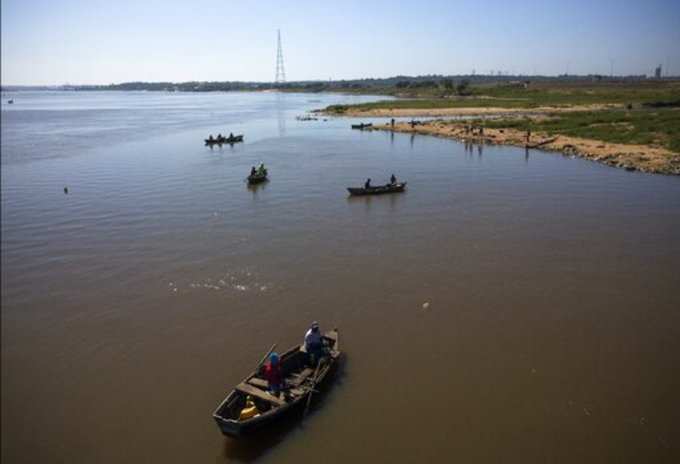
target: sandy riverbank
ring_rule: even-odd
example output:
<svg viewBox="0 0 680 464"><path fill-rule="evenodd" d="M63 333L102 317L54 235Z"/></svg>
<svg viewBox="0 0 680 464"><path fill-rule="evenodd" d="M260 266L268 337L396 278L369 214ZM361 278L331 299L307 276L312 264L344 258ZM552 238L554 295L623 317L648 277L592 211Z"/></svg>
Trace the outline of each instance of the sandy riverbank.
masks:
<svg viewBox="0 0 680 464"><path fill-rule="evenodd" d="M680 155L663 148L640 145L607 143L602 141L538 132L532 133L528 142L524 131L513 129L499 129L485 128L481 135L478 130L469 131L465 122L450 120L437 120L422 123L412 126L408 123L396 123L393 127L389 124L373 126L372 130L383 130L445 137L465 142L491 144L502 144L556 151L588 159L612 166L645 172L680 175Z"/></svg>
<svg viewBox="0 0 680 464"><path fill-rule="evenodd" d="M421 117L492 116L531 114L538 114L561 113L583 111L598 111L607 109L620 108L622 105L608 104L596 104L592 105L550 106L544 106L533 108L475 107L426 108L387 108L365 109L358 107L350 107L341 113L330 111L319 111L320 113L339 116L338 115L353 117Z"/></svg>

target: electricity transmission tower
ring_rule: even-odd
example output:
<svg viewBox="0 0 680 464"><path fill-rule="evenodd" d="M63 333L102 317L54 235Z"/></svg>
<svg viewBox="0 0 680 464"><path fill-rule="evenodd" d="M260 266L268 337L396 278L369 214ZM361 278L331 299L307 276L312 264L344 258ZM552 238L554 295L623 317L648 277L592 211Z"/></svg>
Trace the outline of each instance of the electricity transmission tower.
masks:
<svg viewBox="0 0 680 464"><path fill-rule="evenodd" d="M284 65L282 49L281 43L281 39L280 30L277 30L277 55L276 68L275 81L276 85L285 83L286 81Z"/></svg>

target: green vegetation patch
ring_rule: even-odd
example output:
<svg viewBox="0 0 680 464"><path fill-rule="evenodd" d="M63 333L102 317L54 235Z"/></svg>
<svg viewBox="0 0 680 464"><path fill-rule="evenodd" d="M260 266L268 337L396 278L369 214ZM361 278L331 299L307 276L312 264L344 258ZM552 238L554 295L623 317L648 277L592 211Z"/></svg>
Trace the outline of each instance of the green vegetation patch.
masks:
<svg viewBox="0 0 680 464"><path fill-rule="evenodd" d="M529 82L492 84L471 86L464 89L464 97L456 86L447 90L445 86L408 88L408 93L397 87L390 89L381 89L385 93L399 96L408 95L408 99L389 100L353 105L334 105L325 109L329 112L341 114L349 110L400 109L423 109L500 107L501 108L525 108L530 109L542 106L565 107L579 105L613 104L622 106L675 107L680 99L680 82L644 80L636 82L541 82L533 83Z"/></svg>
<svg viewBox="0 0 680 464"><path fill-rule="evenodd" d="M324 110L330 113L342 114L349 110L367 111L377 109L431 109L454 108L463 108L474 107L478 108L489 107L514 108L527 108L537 106L522 100L478 98L437 98L433 99L403 99L379 101L352 105L331 105Z"/></svg>
<svg viewBox="0 0 680 464"><path fill-rule="evenodd" d="M672 108L657 109L639 109L628 111L623 110L591 112L576 112L552 114L545 120L532 120L528 118L512 118L484 121L485 127L500 128L514 128L524 131L528 129L546 132L551 135L563 135L593 139L613 143L654 145L667 148L680 154L680 109Z"/></svg>

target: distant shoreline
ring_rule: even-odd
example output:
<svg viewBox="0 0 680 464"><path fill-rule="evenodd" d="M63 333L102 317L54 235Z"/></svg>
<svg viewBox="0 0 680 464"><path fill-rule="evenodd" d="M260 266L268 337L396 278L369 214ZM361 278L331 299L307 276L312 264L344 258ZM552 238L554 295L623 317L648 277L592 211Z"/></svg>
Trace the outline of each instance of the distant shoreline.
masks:
<svg viewBox="0 0 680 464"><path fill-rule="evenodd" d="M350 107L344 111L340 112L329 109L317 110L318 113L333 116L358 117L449 117L457 116L474 117L492 116L496 117L510 115L516 116L545 114L565 112L594 111L621 108L623 105L613 104L591 104L593 105L551 106L543 106L531 108L480 107L461 107L439 108L378 108L366 109L359 107Z"/></svg>

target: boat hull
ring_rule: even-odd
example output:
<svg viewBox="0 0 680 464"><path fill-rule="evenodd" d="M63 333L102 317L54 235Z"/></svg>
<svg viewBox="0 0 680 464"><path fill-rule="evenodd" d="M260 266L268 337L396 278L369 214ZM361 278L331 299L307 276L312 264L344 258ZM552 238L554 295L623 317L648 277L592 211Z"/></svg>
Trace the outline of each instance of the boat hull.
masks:
<svg viewBox="0 0 680 464"><path fill-rule="evenodd" d="M336 369L341 357L338 340L338 331L336 329L327 333L323 336L332 342L329 346L330 353L320 367L314 370L314 375L309 376L295 385L290 384L285 397L277 397L277 406L254 417L246 420L239 420L235 418L238 414L238 405L243 403L243 386L252 389L248 392L253 394L254 381L263 382L257 378L257 371L247 378L229 394L213 413L213 418L222 433L226 436L236 438L247 436L263 428L290 416L295 411L301 412L307 405L309 396L328 385ZM301 346L295 346L281 356L282 363L286 363L285 359L302 358L306 359L307 354L301 351ZM269 396L262 389L257 396Z"/></svg>
<svg viewBox="0 0 680 464"><path fill-rule="evenodd" d="M239 438L251 435L261 429L271 425L290 416L295 411L300 412L302 408L306 405L308 394L286 405L279 408L275 413L267 414L263 414L247 421L240 422L232 420L226 420L222 417L218 415L212 415L223 435L233 438Z"/></svg>
<svg viewBox="0 0 680 464"><path fill-rule="evenodd" d="M372 123L365 123L367 124L361 123L363 124L352 124L351 127L353 129L363 130L364 129L372 128Z"/></svg>
<svg viewBox="0 0 680 464"><path fill-rule="evenodd" d="M406 182L390 185L386 185L367 188L353 188L351 187L347 188L348 192L353 196L378 195L383 194L404 192L406 186Z"/></svg>
<svg viewBox="0 0 680 464"><path fill-rule="evenodd" d="M215 145L219 145L228 144L232 145L236 143L243 142L243 135L239 135L232 138L223 138L225 137L218 139L205 139L205 144L209 146Z"/></svg>
<svg viewBox="0 0 680 464"><path fill-rule="evenodd" d="M252 175L248 177L248 184L253 185L261 183L268 181L268 177L265 173L265 175Z"/></svg>

